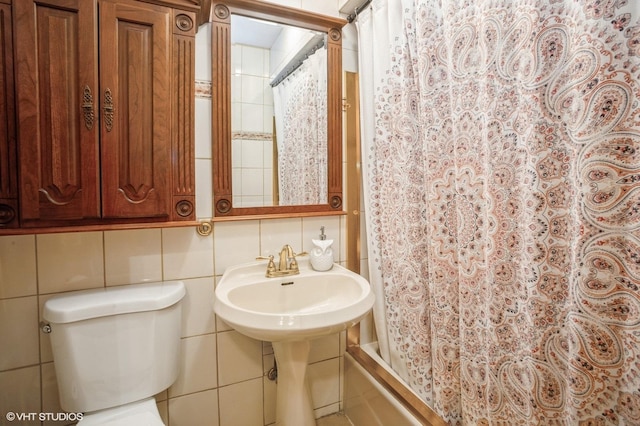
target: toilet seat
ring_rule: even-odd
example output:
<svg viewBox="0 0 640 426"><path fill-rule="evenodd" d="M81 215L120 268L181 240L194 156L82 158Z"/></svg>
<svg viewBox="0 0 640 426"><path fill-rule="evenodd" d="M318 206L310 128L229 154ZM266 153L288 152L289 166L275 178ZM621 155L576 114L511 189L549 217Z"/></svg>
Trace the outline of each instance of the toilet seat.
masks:
<svg viewBox="0 0 640 426"><path fill-rule="evenodd" d="M152 397L142 400L124 405L89 413L85 413L82 420L78 422L78 426L165 426L159 414L155 399Z"/></svg>

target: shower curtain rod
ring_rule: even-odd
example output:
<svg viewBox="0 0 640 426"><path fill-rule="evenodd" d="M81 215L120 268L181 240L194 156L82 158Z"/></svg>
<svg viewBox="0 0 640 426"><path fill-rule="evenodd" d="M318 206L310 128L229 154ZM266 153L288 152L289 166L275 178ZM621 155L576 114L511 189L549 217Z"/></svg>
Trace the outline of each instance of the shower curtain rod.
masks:
<svg viewBox="0 0 640 426"><path fill-rule="evenodd" d="M283 69L274 79L270 84L271 87L274 87L278 85L302 65L305 60L319 49L325 47L325 38L323 35L320 40L316 43L309 45L309 44L298 53Z"/></svg>
<svg viewBox="0 0 640 426"><path fill-rule="evenodd" d="M351 23L356 19L359 12L360 12L371 3L372 0L366 0L359 6L355 7L353 12L351 14L347 16L346 20L350 23Z"/></svg>

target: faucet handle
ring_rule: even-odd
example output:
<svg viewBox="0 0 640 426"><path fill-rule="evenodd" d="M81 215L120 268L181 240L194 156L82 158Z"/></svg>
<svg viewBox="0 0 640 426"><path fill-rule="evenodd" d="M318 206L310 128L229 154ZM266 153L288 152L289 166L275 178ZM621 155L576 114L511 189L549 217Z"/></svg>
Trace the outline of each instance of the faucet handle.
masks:
<svg viewBox="0 0 640 426"><path fill-rule="evenodd" d="M256 260L268 260L266 275L268 277L276 271L276 268L273 255L271 255L267 257L263 256L260 256L256 257Z"/></svg>
<svg viewBox="0 0 640 426"><path fill-rule="evenodd" d="M299 272L299 267L296 258L298 256L304 256L308 254L307 252L303 252L297 253L292 252L292 255L290 263L289 268L290 269L297 272L298 270Z"/></svg>

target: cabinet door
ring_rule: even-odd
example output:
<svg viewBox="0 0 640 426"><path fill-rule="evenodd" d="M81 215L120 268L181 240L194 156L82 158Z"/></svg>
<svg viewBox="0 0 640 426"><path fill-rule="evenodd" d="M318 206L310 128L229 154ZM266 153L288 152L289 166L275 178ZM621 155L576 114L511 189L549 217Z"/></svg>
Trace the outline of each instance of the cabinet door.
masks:
<svg viewBox="0 0 640 426"><path fill-rule="evenodd" d="M170 75L171 9L144 3L105 0L100 2L100 76L102 119L101 127L102 193L103 218L136 217L156 217L165 220L170 216L171 191L170 184L171 162L170 158L171 142Z"/></svg>
<svg viewBox="0 0 640 426"><path fill-rule="evenodd" d="M18 190L17 185L15 114L13 67L11 7L5 4L0 4L0 229L18 226L17 194Z"/></svg>
<svg viewBox="0 0 640 426"><path fill-rule="evenodd" d="M23 225L46 226L60 220L81 220L100 217L98 148L97 101L97 8L94 0L20 0L13 2L14 18L16 86L18 125L20 185L20 209Z"/></svg>

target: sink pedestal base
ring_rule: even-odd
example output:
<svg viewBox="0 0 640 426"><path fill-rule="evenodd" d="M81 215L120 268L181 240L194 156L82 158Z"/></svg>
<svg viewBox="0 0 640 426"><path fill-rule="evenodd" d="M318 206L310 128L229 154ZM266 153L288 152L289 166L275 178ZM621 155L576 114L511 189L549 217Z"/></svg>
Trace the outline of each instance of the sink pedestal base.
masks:
<svg viewBox="0 0 640 426"><path fill-rule="evenodd" d="M278 377L276 399L276 426L315 426L316 424L306 377L306 373L310 344L308 340L303 341L279 342L272 343L277 363Z"/></svg>

